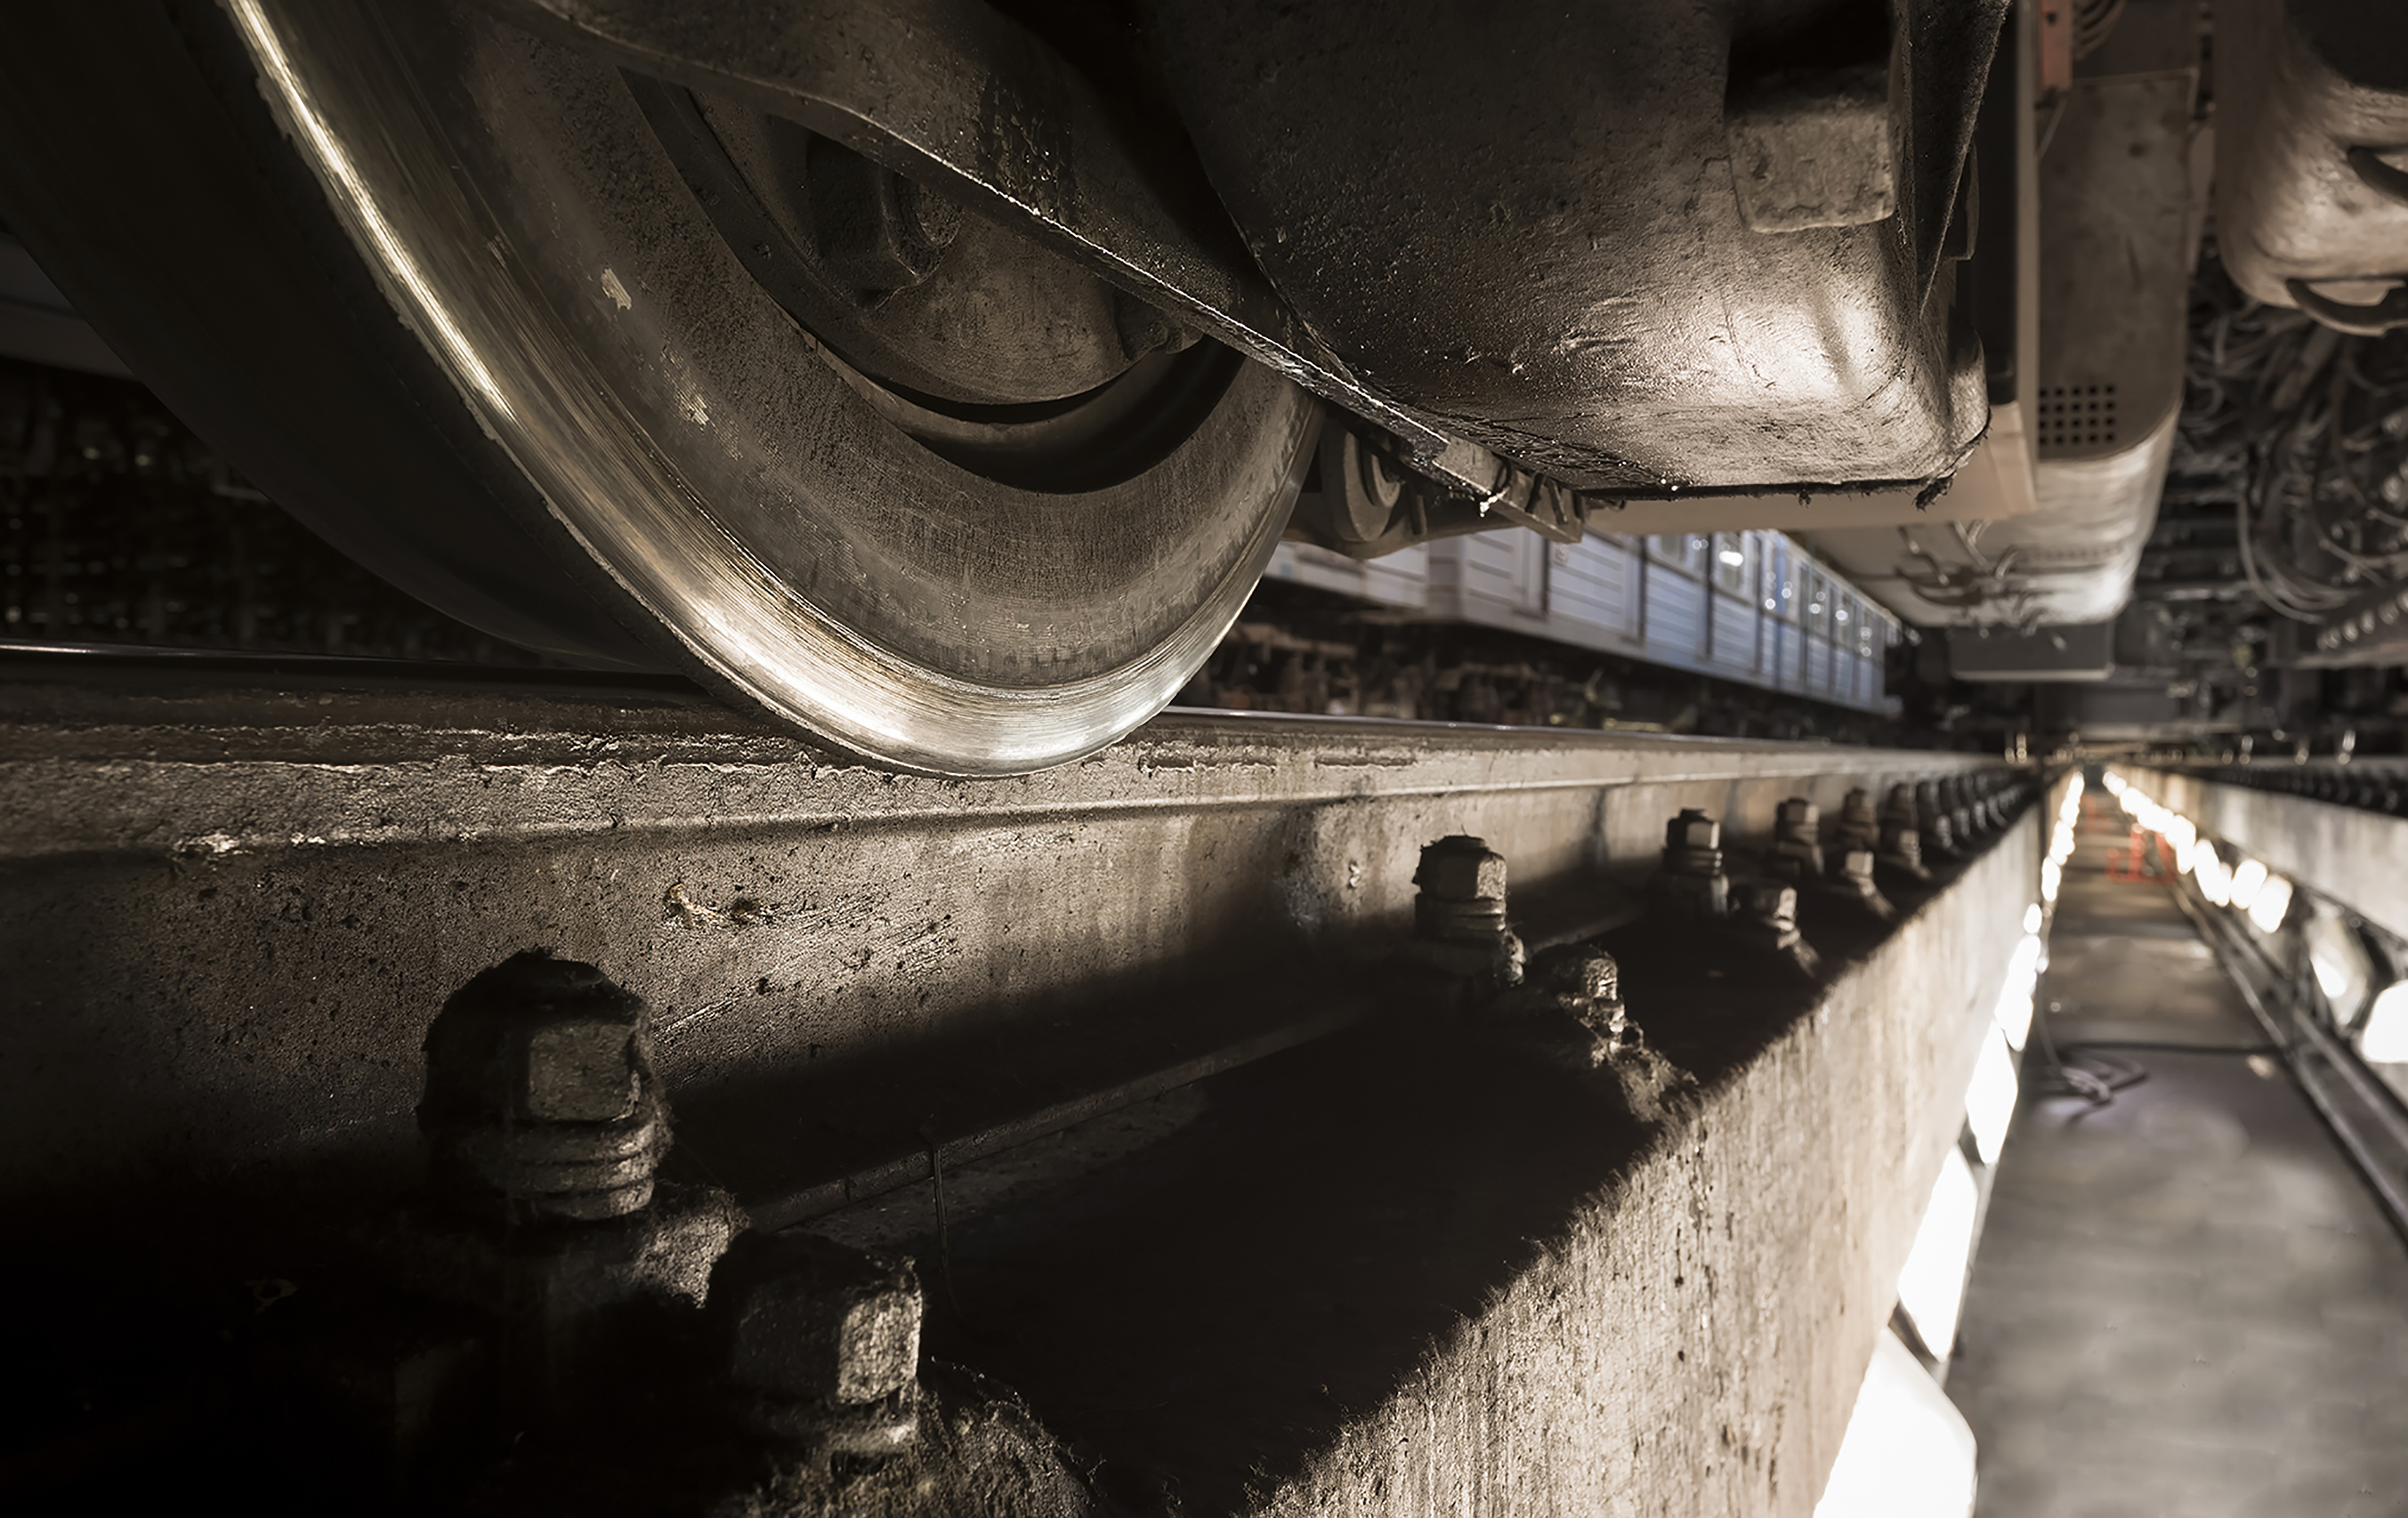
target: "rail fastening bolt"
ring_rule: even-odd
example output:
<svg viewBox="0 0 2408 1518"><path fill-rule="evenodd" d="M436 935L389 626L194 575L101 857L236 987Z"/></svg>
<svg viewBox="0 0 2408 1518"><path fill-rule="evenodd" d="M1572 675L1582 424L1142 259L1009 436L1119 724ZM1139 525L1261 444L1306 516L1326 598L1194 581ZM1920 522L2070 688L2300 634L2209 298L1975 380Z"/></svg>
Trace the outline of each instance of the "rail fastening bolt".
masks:
<svg viewBox="0 0 2408 1518"><path fill-rule="evenodd" d="M1712 919L1727 917L1729 910L1728 880L1723 872L1720 823L1700 809L1685 808L1668 823L1657 901L1677 915Z"/></svg>
<svg viewBox="0 0 2408 1518"><path fill-rule="evenodd" d="M1926 780L1916 783L1914 794L1924 851L1944 856L1956 852L1956 844L1946 813L1941 805L1937 781Z"/></svg>
<svg viewBox="0 0 2408 1518"><path fill-rule="evenodd" d="M520 1224L586 1223L630 1215L652 1202L656 1167L670 1142L668 1114L651 1060L649 1008L594 967L537 951L520 954L475 977L447 1002L426 1036L427 1081L417 1117L429 1149L433 1188L445 1201L473 1214Z"/></svg>
<svg viewBox="0 0 2408 1518"><path fill-rule="evenodd" d="M1485 976L1509 985L1520 981L1521 947L1508 926L1507 866L1505 858L1478 837L1453 834L1424 847L1413 880L1419 889L1415 900L1415 953L1437 967L1466 976Z"/></svg>
<svg viewBox="0 0 2408 1518"><path fill-rule="evenodd" d="M1825 868L1820 842L1820 808L1813 801L1803 797L1790 797L1780 803L1776 810L1774 853L1776 864L1784 863L1790 871L1802 877L1819 876Z"/></svg>
<svg viewBox="0 0 2408 1518"><path fill-rule="evenodd" d="M1879 823L1870 793L1864 787L1853 787L1845 794L1837 830L1838 840L1843 850L1859 848L1870 850L1878 846Z"/></svg>
<svg viewBox="0 0 2408 1518"><path fill-rule="evenodd" d="M1886 802L1880 833L1878 862L1911 880L1921 882L1930 881L1930 873L1922 857L1917 805L1913 788L1903 782L1893 786Z"/></svg>

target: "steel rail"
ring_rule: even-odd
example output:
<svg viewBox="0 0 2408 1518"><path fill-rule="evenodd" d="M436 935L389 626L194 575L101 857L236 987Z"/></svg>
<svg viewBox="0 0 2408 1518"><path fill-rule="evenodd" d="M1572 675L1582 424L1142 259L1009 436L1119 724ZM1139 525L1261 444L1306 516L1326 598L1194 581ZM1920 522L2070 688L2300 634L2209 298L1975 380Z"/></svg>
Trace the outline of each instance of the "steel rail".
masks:
<svg viewBox="0 0 2408 1518"><path fill-rule="evenodd" d="M164 1150L197 1170L414 1167L419 1038L436 1006L478 970L533 945L601 965L658 1010L665 1063L697 1142L715 1110L752 1111L742 1093L985 1038L1040 1046L1073 1010L1087 1047L1132 1043L1056 1082L1105 1088L1269 1031L1211 1012L1209 987L1380 958L1409 930L1417 851L1449 832L1484 836L1511 860L1516 895L1559 924L1611 922L1621 891L1654 869L1666 819L1691 805L1721 816L1735 841L1769 837L1778 802L1802 794L1836 816L1843 791L1972 770L1981 757L1627 735L1174 711L1091 760L1031 777L976 783L902 777L844 761L664 682L493 679L290 664L247 679L241 664L18 658L0 680L0 949L23 1020L0 1189L76 1191L142 1167ZM1131 1003L1155 1007L1158 1024L1128 1034Z"/></svg>

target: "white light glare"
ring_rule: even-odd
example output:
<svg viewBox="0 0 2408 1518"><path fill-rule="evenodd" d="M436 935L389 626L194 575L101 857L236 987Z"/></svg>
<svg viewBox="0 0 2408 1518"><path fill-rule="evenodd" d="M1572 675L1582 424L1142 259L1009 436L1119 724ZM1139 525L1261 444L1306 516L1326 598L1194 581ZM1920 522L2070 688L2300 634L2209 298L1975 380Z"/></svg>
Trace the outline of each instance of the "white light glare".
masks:
<svg viewBox="0 0 2408 1518"><path fill-rule="evenodd" d="M2112 770L2107 770L2102 776L2102 783L2111 793L2120 795L2126 787L2127 783L2119 774ZM2079 777L2075 778L2074 788L2078 791L2080 783Z"/></svg>
<svg viewBox="0 0 2408 1518"><path fill-rule="evenodd" d="M1971 1511L1975 1489L1977 1441L1959 1412L1898 1337L1885 1327L1880 1336L1822 1497L1814 1510L1815 1518L1961 1518Z"/></svg>
<svg viewBox="0 0 2408 1518"><path fill-rule="evenodd" d="M2057 897L2062 877L2061 866L2055 858L2043 861L2041 871L2041 893L2044 902L2054 903Z"/></svg>
<svg viewBox="0 0 2408 1518"><path fill-rule="evenodd" d="M2358 1039L2360 1057L2372 1064L2408 1063L2408 981L2390 985L2376 997Z"/></svg>
<svg viewBox="0 0 2408 1518"><path fill-rule="evenodd" d="M1986 1165L1996 1163L2014 1110L2018 1089L2015 1061L2005 1041L2003 1031L1994 1027L1984 1044L1966 1098L1967 1122L1972 1130L1982 1160Z"/></svg>
<svg viewBox="0 0 2408 1518"><path fill-rule="evenodd" d="M1736 550L1725 549L1718 553L1718 559L1723 565L1734 567L1742 567L1746 563L1744 553Z"/></svg>
<svg viewBox="0 0 2408 1518"><path fill-rule="evenodd" d="M2044 917L2043 909L2040 904L2034 903L2028 907L2024 919L2024 927L2027 934L2037 934L2042 924Z"/></svg>
<svg viewBox="0 0 2408 1518"><path fill-rule="evenodd" d="M1898 1284L1898 1298L1928 1350L1945 1360L1954 1348L1972 1240L1978 1196L1975 1181L1960 1151L1952 1145L1946 1155Z"/></svg>
<svg viewBox="0 0 2408 1518"><path fill-rule="evenodd" d="M2233 872L2229 891L2230 905L2235 909L2244 911L2250 909L2268 878L2268 872L2263 864L2253 859L2245 859Z"/></svg>
<svg viewBox="0 0 2408 1518"><path fill-rule="evenodd" d="M1994 1020L2012 1049L2020 1052L2026 1040L2034 1010L2033 995L2043 947L2036 934L2027 934L2014 951L1994 1012Z"/></svg>
<svg viewBox="0 0 2408 1518"><path fill-rule="evenodd" d="M2194 852L2193 874L2202 895L2216 907L2229 906L2231 898L2231 874L2213 848L2202 845Z"/></svg>
<svg viewBox="0 0 2408 1518"><path fill-rule="evenodd" d="M2248 910L2250 920L2259 932L2272 935L2281 927L2292 897L2293 889L2289 881L2284 877L2270 875L2260 888Z"/></svg>
<svg viewBox="0 0 2408 1518"><path fill-rule="evenodd" d="M2374 968L2364 947L2344 914L2329 909L2313 913L2305 926L2304 937L2313 975L2333 1016L2344 1024L2355 1020L2374 991Z"/></svg>

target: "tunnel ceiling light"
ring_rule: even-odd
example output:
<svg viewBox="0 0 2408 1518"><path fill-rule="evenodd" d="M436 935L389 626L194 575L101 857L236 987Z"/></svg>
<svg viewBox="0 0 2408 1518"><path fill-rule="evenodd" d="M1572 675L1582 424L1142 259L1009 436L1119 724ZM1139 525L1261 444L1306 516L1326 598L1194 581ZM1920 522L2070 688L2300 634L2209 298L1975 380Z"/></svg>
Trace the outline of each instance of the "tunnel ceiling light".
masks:
<svg viewBox="0 0 2408 1518"><path fill-rule="evenodd" d="M2370 1064L2408 1064L2408 981L2388 985L2376 998L2357 1041L2360 1056Z"/></svg>
<svg viewBox="0 0 2408 1518"><path fill-rule="evenodd" d="M2016 946L1994 1011L1994 1020L2010 1047L2018 1053L2024 1048L2034 1010L2034 993L2042 947L2037 936L2029 933Z"/></svg>
<svg viewBox="0 0 2408 1518"><path fill-rule="evenodd" d="M2229 892L2231 908L2244 912L2251 909L2268 878L2268 872L2263 864L2253 859L2244 859L2233 873Z"/></svg>
<svg viewBox="0 0 2408 1518"><path fill-rule="evenodd" d="M2338 1024L2347 1027L2364 1006L2374 986L2373 966L2356 932L2345 916L2336 909L2321 905L2305 924L2306 946L2314 977Z"/></svg>
<svg viewBox="0 0 2408 1518"><path fill-rule="evenodd" d="M1947 1152L1899 1282L1899 1301L1925 1344L1936 1356L1945 1359L1953 1350L1971 1250L1979 1197L1974 1178L1959 1149L1952 1146Z"/></svg>
<svg viewBox="0 0 2408 1518"><path fill-rule="evenodd" d="M2038 903L2031 903L2027 909L2024 918L2024 927L2027 934L2037 934L2042 925L2044 914L2042 905Z"/></svg>
<svg viewBox="0 0 2408 1518"><path fill-rule="evenodd" d="M1966 1121L1973 1133L1980 1156L1985 1165L1996 1164L2014 1115L2019 1087L2015 1060L2001 1031L1994 1024L1985 1041L1966 1097Z"/></svg>
<svg viewBox="0 0 2408 1518"><path fill-rule="evenodd" d="M1741 551L1725 549L1718 553L1719 563L1733 567L1743 567L1746 562L1744 554Z"/></svg>
<svg viewBox="0 0 2408 1518"><path fill-rule="evenodd" d="M2287 880L2279 876L2270 875L2258 893L2256 899L2248 909L2249 919L2259 932L2271 935L2280 930L2293 895L2293 887Z"/></svg>

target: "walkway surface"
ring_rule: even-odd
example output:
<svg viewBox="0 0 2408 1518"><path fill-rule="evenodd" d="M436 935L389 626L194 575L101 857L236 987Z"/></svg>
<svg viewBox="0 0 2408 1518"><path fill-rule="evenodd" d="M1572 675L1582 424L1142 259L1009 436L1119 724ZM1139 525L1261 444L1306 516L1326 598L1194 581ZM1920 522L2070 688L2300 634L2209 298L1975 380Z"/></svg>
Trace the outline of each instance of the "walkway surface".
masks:
<svg viewBox="0 0 2408 1518"><path fill-rule="evenodd" d="M2390 1518L2408 1513L2408 1251L2279 1062L2265 1055L2262 1031L2160 881L2111 880L2127 856L2125 817L2094 787L2055 920L2041 1014L2060 1051L2086 1044L2146 1070L2105 1106L2045 1093L2042 1055L2028 1062L2026 1102L2001 1158L1947 1386L1981 1441L1977 1518Z"/></svg>

